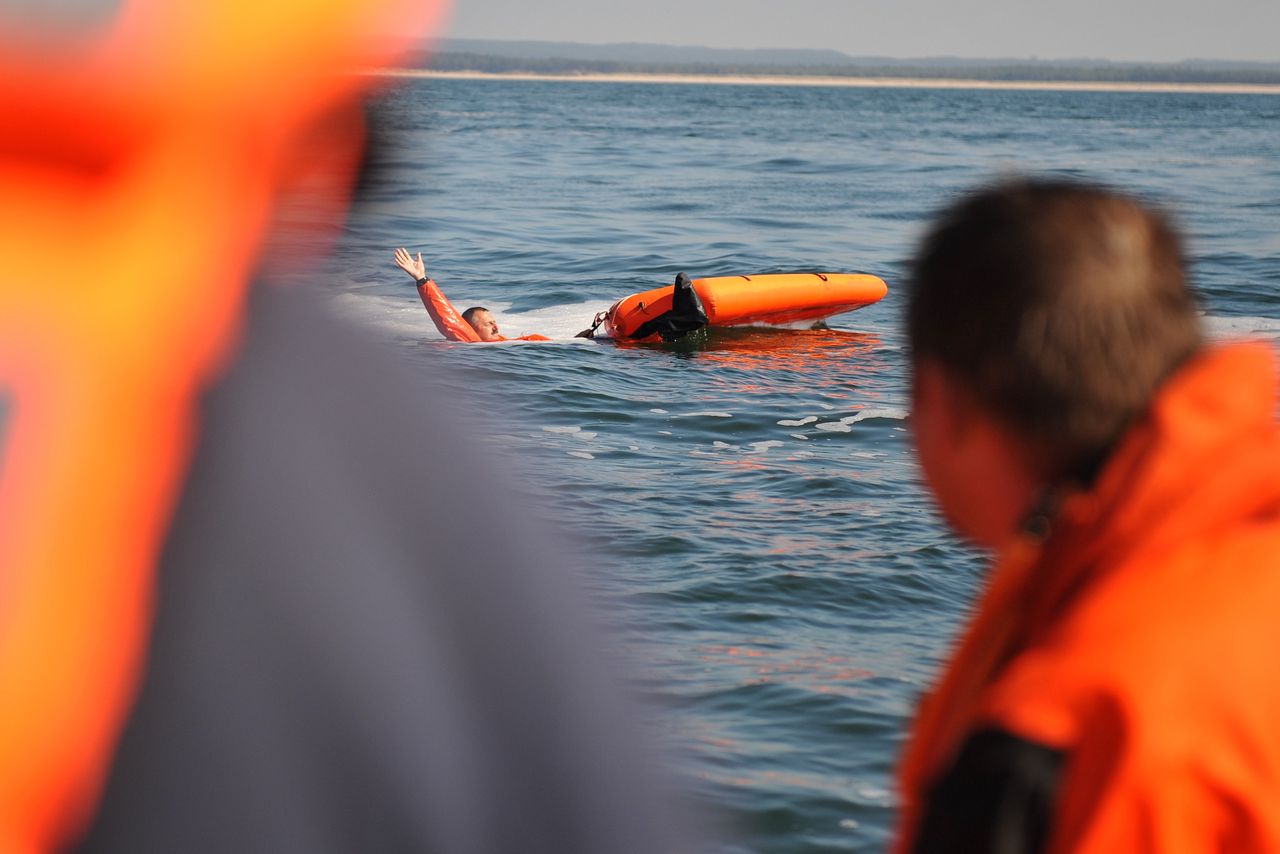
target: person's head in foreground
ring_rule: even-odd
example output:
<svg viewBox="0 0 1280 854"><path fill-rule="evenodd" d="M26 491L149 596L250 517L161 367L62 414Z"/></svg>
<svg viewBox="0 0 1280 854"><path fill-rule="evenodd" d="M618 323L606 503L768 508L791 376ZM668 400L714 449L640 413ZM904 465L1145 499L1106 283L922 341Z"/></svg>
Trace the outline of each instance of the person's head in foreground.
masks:
<svg viewBox="0 0 1280 854"><path fill-rule="evenodd" d="M480 306L469 308L462 313L462 318L475 330L481 341L486 342L500 339L498 324L488 309Z"/></svg>
<svg viewBox="0 0 1280 854"><path fill-rule="evenodd" d="M918 455L928 483L949 521L966 537L990 548L1014 531L1043 488L1070 481L1088 483L1126 427L1144 410L1161 383L1202 344L1195 301L1187 289L1180 240L1164 216L1129 197L1097 187L1072 182L1026 180L1003 183L970 195L943 212L924 241L915 261L907 322L913 361L913 418Z"/></svg>
<svg viewBox="0 0 1280 854"><path fill-rule="evenodd" d="M1266 344L1210 344L1202 339L1195 302L1187 287L1179 239L1163 215L1125 195L1085 184L1033 180L1002 183L966 197L942 212L917 252L907 314L913 371L913 426L920 464L944 514L961 534L996 553L971 618L930 697L920 708L900 770L902 793L897 852L1041 852L1280 851L1280 680L1275 679L1274 650L1280 647L1280 443L1275 352Z"/></svg>

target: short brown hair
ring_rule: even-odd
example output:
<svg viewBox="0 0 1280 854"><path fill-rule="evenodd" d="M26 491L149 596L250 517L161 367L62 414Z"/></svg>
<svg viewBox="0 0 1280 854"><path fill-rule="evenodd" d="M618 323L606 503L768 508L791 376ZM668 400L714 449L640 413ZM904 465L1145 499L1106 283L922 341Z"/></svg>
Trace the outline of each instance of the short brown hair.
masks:
<svg viewBox="0 0 1280 854"><path fill-rule="evenodd" d="M1196 303L1186 284L1181 240L1165 215L1129 197L1099 186L1063 181L1025 179L1000 183L974 193L942 211L913 260L906 323L914 360L931 359L1041 455L1050 475L1089 477L1129 424L1146 409L1160 383L1202 343Z"/></svg>

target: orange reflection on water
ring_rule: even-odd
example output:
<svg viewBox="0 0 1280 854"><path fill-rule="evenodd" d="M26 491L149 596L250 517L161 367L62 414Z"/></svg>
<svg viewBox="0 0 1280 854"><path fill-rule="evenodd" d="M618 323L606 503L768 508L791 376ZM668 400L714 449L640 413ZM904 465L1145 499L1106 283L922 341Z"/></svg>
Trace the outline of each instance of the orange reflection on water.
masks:
<svg viewBox="0 0 1280 854"><path fill-rule="evenodd" d="M615 345L626 348L666 349L735 368L754 370L789 370L809 372L825 364L864 361L881 346L881 339L874 334L832 329L795 330L763 327L737 327L733 328L711 328L672 344L656 344L615 341Z"/></svg>

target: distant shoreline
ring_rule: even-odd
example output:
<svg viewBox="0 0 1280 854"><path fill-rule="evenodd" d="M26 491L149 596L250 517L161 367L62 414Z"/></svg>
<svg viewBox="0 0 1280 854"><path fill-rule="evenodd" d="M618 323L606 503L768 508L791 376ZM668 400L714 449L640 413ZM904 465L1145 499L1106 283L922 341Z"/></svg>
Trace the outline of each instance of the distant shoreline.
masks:
<svg viewBox="0 0 1280 854"><path fill-rule="evenodd" d="M366 69L360 73L383 77L472 80L539 81L652 84L695 84L934 89L1116 92L1280 95L1280 84L1245 84L1073 81L1008 81L914 78L787 75L707 75L647 73L560 73L445 71L426 69Z"/></svg>

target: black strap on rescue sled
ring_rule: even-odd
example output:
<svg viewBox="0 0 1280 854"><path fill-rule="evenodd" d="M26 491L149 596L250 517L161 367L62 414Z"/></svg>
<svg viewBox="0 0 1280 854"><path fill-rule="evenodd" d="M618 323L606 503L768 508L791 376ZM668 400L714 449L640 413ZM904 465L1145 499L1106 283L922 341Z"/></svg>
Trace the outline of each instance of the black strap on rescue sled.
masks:
<svg viewBox="0 0 1280 854"><path fill-rule="evenodd" d="M592 324L589 328L578 333L573 337L577 338L582 338L593 339L598 328L608 317L609 311L599 311L594 318Z"/></svg>
<svg viewBox="0 0 1280 854"><path fill-rule="evenodd" d="M642 339L658 333L665 342L673 342L707 325L708 319L701 301L690 279L685 273L681 271L675 279L671 309L647 321L630 334L632 339Z"/></svg>

